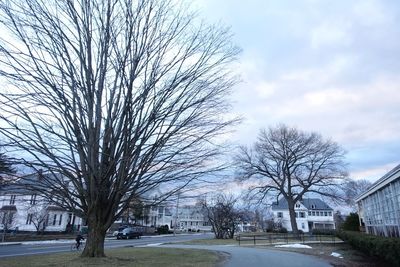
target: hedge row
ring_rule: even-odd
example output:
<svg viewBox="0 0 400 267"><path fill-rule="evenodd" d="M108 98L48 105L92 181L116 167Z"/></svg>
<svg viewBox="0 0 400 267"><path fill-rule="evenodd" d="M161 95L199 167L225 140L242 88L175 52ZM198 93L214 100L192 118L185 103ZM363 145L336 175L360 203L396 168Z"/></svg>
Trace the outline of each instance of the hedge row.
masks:
<svg viewBox="0 0 400 267"><path fill-rule="evenodd" d="M337 233L339 237L343 240L347 242L353 247L371 256L375 256L385 260L389 263L394 266L400 266L400 238L390 238L364 234L364 233L348 231L341 231Z"/></svg>

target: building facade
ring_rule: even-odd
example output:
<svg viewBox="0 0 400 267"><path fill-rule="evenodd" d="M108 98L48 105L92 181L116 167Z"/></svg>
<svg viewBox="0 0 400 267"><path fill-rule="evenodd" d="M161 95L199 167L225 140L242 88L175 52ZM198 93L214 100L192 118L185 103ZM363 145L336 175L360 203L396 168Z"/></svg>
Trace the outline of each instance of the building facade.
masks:
<svg viewBox="0 0 400 267"><path fill-rule="evenodd" d="M309 232L315 229L335 229L335 226L333 214L333 209L320 199L312 198L307 198L309 199L304 199L295 203L295 207L296 221L298 229L304 232ZM275 224L280 224L289 231L292 231L292 229L287 201L282 198L276 203L272 203L272 210Z"/></svg>
<svg viewBox="0 0 400 267"><path fill-rule="evenodd" d="M398 165L373 184L372 184L370 188L359 196L356 200L358 208L360 221L360 226L363 227L368 234L391 237L400 237L400 165Z"/></svg>

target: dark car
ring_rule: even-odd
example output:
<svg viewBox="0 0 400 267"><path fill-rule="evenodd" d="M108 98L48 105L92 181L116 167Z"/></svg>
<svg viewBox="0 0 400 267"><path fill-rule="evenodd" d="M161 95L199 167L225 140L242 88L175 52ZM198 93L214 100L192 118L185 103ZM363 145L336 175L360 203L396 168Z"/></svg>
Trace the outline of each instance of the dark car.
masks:
<svg viewBox="0 0 400 267"><path fill-rule="evenodd" d="M139 227L129 227L119 230L119 231L117 235L117 239L128 239L137 238L137 239L141 238L141 237L143 233L142 229Z"/></svg>

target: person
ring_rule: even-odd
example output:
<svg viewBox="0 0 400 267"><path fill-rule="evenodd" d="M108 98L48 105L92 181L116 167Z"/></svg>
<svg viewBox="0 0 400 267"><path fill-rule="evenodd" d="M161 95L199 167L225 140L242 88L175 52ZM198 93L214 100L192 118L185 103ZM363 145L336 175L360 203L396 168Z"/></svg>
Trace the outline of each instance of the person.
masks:
<svg viewBox="0 0 400 267"><path fill-rule="evenodd" d="M85 240L81 234L78 234L75 240L76 240L76 247L78 251L81 244L81 240Z"/></svg>

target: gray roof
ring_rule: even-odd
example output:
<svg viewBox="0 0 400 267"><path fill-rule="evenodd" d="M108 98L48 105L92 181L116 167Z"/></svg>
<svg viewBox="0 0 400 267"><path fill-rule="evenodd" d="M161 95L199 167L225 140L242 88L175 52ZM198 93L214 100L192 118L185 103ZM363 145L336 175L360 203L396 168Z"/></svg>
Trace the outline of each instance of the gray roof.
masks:
<svg viewBox="0 0 400 267"><path fill-rule="evenodd" d="M7 184L0 188L0 194L3 195L9 194L28 195L35 193L34 190L35 188L40 189L44 189L49 188L49 183L55 183L56 179L62 179L62 176L60 174L56 174L57 176L52 175L54 174L47 173L39 174L44 178L40 178L38 173L29 174L20 178L12 183Z"/></svg>
<svg viewBox="0 0 400 267"><path fill-rule="evenodd" d="M299 201L308 209L311 210L333 210L331 207L321 200L316 198L306 198L308 199L303 199ZM288 209L288 205L287 202L284 198L281 198L276 204L276 202L272 204L272 209L275 210L284 210Z"/></svg>

